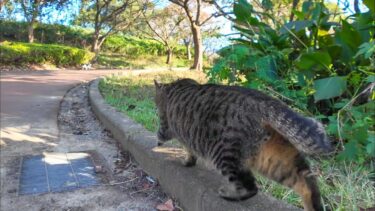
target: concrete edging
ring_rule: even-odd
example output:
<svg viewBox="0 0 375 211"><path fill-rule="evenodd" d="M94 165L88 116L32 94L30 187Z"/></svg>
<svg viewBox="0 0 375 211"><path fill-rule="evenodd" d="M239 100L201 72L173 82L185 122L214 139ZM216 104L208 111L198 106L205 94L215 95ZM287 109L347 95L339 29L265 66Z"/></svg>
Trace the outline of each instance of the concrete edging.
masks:
<svg viewBox="0 0 375 211"><path fill-rule="evenodd" d="M288 210L301 210L260 192L255 196L245 201L237 202L226 201L218 196L216 191L220 184L220 176L215 173L198 166L188 168L181 165L177 158L176 149L156 146L157 139L155 134L143 128L142 126L116 110L105 102L99 91L98 86L100 79L96 79L90 84L89 93L89 100L92 108L95 114L105 127L107 129L111 131L115 139L119 141L123 149L130 152L145 172L156 178L164 190L172 196L178 199L184 210L193 211L219 211L248 210L257 211L261 210L268 211L275 210L279 211Z"/></svg>

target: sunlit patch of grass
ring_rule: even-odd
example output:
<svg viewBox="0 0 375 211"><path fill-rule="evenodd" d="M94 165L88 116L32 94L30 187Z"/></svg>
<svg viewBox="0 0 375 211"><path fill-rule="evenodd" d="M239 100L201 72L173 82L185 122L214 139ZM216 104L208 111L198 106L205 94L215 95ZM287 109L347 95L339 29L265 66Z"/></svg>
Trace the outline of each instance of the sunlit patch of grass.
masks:
<svg viewBox="0 0 375 211"><path fill-rule="evenodd" d="M375 181L370 179L374 176L368 168L362 167L354 163L338 162L332 158L328 160L312 161L311 165L314 173L318 175L317 178L323 201L323 203L327 210L358 210L375 206ZM291 204L302 207L302 202L300 197L290 189L283 186L275 182L269 180L257 174L257 180L263 192L270 194L279 199L285 200Z"/></svg>
<svg viewBox="0 0 375 211"><path fill-rule="evenodd" d="M301 202L302 202L301 198L291 189L287 188L284 186L280 184L268 179L265 177L258 174L256 174L257 182L260 188L260 191L264 192L284 201L286 201L290 204L292 204L296 206L301 206Z"/></svg>
<svg viewBox="0 0 375 211"><path fill-rule="evenodd" d="M149 130L155 132L158 127L158 118L154 102L154 88L153 79L157 78L160 82L170 82L179 78L192 78L204 84L207 81L204 74L191 71L170 71L166 72L158 72L141 74L137 76L128 76L124 77L114 76L108 77L100 82L100 89L107 102L126 114L131 118L143 125ZM353 163L338 162L332 158L328 160L311 160L312 171L317 174L318 181L322 196L324 205L330 210L358 210L361 208L369 208L375 206L375 182L371 179L371 170ZM290 189L259 175L257 175L257 182L262 191L296 206L302 207L301 198ZM175 141L169 144L173 146L178 146Z"/></svg>
<svg viewBox="0 0 375 211"><path fill-rule="evenodd" d="M154 101L154 84L153 80L156 79L164 83L171 82L179 78L192 78L200 82L206 82L205 76L203 73L192 71L169 71L167 72L161 72L145 73L137 75L127 76L113 76L103 79L99 84L99 88L105 99L109 104L115 107L120 111L124 113L137 122L145 126L146 129L155 132L158 127L158 119L157 112Z"/></svg>
<svg viewBox="0 0 375 211"><path fill-rule="evenodd" d="M318 163L314 163L314 167L318 168L320 173L318 179L319 185L321 190L325 205L335 210L358 210L366 208L375 207L375 189L374 172L370 168L353 163L343 162L338 162L333 159L328 160L324 160Z"/></svg>

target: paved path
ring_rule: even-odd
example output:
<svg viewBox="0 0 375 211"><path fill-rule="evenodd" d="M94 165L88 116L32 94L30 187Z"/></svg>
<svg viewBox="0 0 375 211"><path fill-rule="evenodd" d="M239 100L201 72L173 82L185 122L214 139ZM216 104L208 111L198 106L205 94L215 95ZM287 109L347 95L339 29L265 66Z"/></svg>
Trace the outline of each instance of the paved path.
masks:
<svg viewBox="0 0 375 211"><path fill-rule="evenodd" d="M24 72L2 73L0 81L1 107L1 156L16 156L26 154L33 154L42 152L54 145L58 136L57 115L60 102L66 91L83 81L88 81L103 75L122 72L111 70L71 71L66 70L62 71L46 71Z"/></svg>
<svg viewBox="0 0 375 211"><path fill-rule="evenodd" d="M80 82L88 81L103 75L121 72L119 71L102 71L42 71L34 72L2 73L0 78L1 110L0 169L0 211L21 210L94 210L125 210L129 208L149 210L156 204L145 197L134 197L129 195L121 185L113 186L103 185L96 187L68 192L38 195L32 195L18 196L17 191L21 159L21 155L35 155L50 151L59 151L71 148L75 151L93 150L109 152L105 158L106 162L113 166L113 157L117 151L116 145L100 136L87 142L83 142L73 135L65 134L59 134L57 119L60 103L66 92ZM125 170L123 174L128 174Z"/></svg>

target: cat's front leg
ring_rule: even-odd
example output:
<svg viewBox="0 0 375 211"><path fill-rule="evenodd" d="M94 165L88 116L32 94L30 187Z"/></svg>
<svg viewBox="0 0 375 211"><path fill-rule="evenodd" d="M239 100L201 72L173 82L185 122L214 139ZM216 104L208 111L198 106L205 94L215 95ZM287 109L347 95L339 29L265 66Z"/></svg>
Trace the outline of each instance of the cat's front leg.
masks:
<svg viewBox="0 0 375 211"><path fill-rule="evenodd" d="M161 146L166 142L172 139L172 137L170 133L169 134L168 130L163 130L160 128L157 133L158 141L157 145L160 146Z"/></svg>
<svg viewBox="0 0 375 211"><path fill-rule="evenodd" d="M197 158L196 157L192 152L191 154L191 151L185 148L187 154L185 158L182 162L183 165L187 167L190 167L195 165L196 163Z"/></svg>

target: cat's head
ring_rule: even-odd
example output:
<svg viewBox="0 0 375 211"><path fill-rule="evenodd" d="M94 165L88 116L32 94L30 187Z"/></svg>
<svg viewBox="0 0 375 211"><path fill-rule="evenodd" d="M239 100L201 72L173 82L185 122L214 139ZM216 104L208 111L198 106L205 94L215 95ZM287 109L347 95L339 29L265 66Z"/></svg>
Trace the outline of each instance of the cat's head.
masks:
<svg viewBox="0 0 375 211"><path fill-rule="evenodd" d="M158 107L159 112L166 112L163 110L167 109L164 107L166 107L165 102L166 104L166 84L163 84L159 82L156 80L154 80L155 88L155 102L157 109Z"/></svg>
<svg viewBox="0 0 375 211"><path fill-rule="evenodd" d="M186 86L192 85L196 85L200 84L192 79L187 78L183 78L175 81L171 83L161 83L156 80L154 80L155 88L155 103L159 111L159 114L164 113L166 112L167 94L172 91L176 88Z"/></svg>
<svg viewBox="0 0 375 211"><path fill-rule="evenodd" d="M166 117L166 84L159 83L158 81L154 80L155 88L155 103L158 111L160 122L159 128L157 133L158 141L158 146L164 145L162 144L167 141L171 138L169 134L169 128Z"/></svg>

